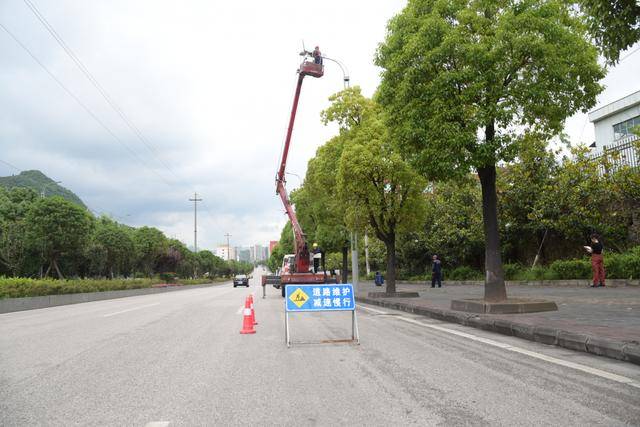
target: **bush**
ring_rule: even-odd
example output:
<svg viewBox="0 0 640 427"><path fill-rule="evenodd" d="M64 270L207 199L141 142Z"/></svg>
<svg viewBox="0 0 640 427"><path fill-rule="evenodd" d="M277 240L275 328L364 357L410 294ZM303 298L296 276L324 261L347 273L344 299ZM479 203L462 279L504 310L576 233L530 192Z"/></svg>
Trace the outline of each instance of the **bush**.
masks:
<svg viewBox="0 0 640 427"><path fill-rule="evenodd" d="M636 279L640 278L640 247L636 247L629 252L622 254L615 254L605 255L605 269L607 278L616 279Z"/></svg>
<svg viewBox="0 0 640 427"><path fill-rule="evenodd" d="M103 280L86 279L70 280L42 279L18 278L8 278L0 277L0 299L5 298L12 298L64 294L107 291L133 289L150 287L154 282L152 279L125 279Z"/></svg>
<svg viewBox="0 0 640 427"><path fill-rule="evenodd" d="M519 278L522 276L524 268L521 264L504 264L503 269L505 280L523 280Z"/></svg>
<svg viewBox="0 0 640 427"><path fill-rule="evenodd" d="M482 272L475 270L470 267L466 266L461 266L451 270L451 271L446 278L448 280L482 280L483 276Z"/></svg>
<svg viewBox="0 0 640 427"><path fill-rule="evenodd" d="M582 279L590 279L592 272L590 261L582 259L577 260L559 260L555 261L549 266L548 273L545 278L550 280L557 279L561 280Z"/></svg>
<svg viewBox="0 0 640 427"><path fill-rule="evenodd" d="M160 279L164 282L162 283L172 284L176 282L177 275L173 272L164 272L159 274Z"/></svg>

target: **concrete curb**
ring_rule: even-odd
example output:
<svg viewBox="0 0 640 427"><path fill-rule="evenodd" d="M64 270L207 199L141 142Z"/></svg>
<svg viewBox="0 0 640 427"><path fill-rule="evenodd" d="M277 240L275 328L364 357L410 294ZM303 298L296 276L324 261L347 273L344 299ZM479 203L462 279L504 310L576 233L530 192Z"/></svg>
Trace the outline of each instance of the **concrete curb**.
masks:
<svg viewBox="0 0 640 427"><path fill-rule="evenodd" d="M578 279L576 280L551 280L529 281L505 281L506 286L521 286L544 287L587 287L591 285L591 280L585 279ZM621 287L640 287L640 279L607 279L606 283L608 287L614 288ZM465 281L443 280L443 286L471 285L474 286L484 286L484 280L471 280ZM405 285L413 285L431 287L430 281L408 281L400 280L395 283ZM368 283L374 283L371 281L364 281Z"/></svg>
<svg viewBox="0 0 640 427"><path fill-rule="evenodd" d="M482 315L438 308L420 307L410 304L363 297L355 297L358 302L374 305L420 315L443 321L459 324L545 344L558 346L569 349L598 355L629 362L640 365L640 343L636 342L614 341L600 337L577 333L549 327L537 326L525 323L503 319L493 319L492 316Z"/></svg>
<svg viewBox="0 0 640 427"><path fill-rule="evenodd" d="M205 288L229 283L231 282L216 282L208 284L176 286L168 287L144 288L125 290L85 293L65 294L18 298L10 298L0 300L0 314L65 305L104 300L115 299L134 296L170 292L191 289Z"/></svg>

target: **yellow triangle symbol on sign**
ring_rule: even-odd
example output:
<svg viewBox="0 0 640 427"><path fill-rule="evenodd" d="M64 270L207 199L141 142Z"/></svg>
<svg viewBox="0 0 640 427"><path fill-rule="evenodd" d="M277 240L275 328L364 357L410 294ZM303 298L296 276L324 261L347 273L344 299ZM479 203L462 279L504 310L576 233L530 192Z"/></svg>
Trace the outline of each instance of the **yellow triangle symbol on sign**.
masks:
<svg viewBox="0 0 640 427"><path fill-rule="evenodd" d="M309 298L307 294L300 288L298 288L290 295L289 299L299 308L306 303Z"/></svg>

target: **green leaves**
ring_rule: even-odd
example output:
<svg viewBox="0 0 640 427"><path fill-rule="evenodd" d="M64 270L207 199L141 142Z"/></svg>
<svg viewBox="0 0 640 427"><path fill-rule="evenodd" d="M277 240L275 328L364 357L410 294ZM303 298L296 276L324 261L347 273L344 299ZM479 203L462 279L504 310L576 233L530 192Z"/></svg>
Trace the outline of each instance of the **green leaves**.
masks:
<svg viewBox="0 0 640 427"><path fill-rule="evenodd" d="M518 134L534 131L552 134L560 131L565 118L580 110L584 110L594 105L596 96L602 89L598 82L605 74L597 62L597 51L587 41L583 24L559 1L536 1L478 0L460 1L412 0L401 14L390 21L385 42L380 45L376 61L384 70L378 98L387 111L391 130L410 158L427 177L442 179L466 174L470 168L492 165L501 160L511 160L515 154L511 147ZM489 124L495 128L495 136L488 131Z"/></svg>

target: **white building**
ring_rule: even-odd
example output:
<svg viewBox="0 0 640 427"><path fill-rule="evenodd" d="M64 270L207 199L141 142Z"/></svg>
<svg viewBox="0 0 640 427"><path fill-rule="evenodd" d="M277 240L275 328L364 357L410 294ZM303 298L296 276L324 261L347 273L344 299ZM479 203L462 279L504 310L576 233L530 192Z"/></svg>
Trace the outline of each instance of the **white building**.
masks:
<svg viewBox="0 0 640 427"><path fill-rule="evenodd" d="M236 258L236 253L235 248L231 247L226 246L228 245L220 245L216 248L215 253L215 255L224 260L235 260Z"/></svg>
<svg viewBox="0 0 640 427"><path fill-rule="evenodd" d="M599 155L605 152L619 152L619 163L633 166L638 166L640 162L639 154L632 143L639 138L632 131L633 127L640 126L640 90L623 98L601 107L589 113L589 120L594 124L595 132L595 145L594 155Z"/></svg>

